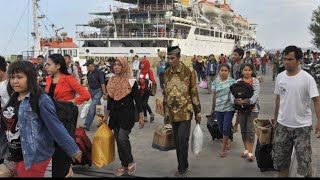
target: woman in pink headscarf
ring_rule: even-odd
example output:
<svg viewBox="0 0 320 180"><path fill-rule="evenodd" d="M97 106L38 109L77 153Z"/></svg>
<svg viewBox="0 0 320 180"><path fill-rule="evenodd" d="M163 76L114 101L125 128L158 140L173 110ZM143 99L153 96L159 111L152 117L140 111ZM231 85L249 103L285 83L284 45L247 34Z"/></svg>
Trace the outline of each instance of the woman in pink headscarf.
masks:
<svg viewBox="0 0 320 180"><path fill-rule="evenodd" d="M140 129L143 128L144 124L142 112L142 106L137 82L133 79L131 79L130 71L128 62L122 58L117 58L114 63L113 68L115 76L111 77L107 85L108 101L107 108L107 112L104 118L104 122L108 122L107 121L109 117L109 122L108 126L114 131L114 136L117 144L119 156L122 166L116 170L114 174L117 176L122 176L126 171L130 175L134 173L136 169L136 163L134 162L131 150L131 145L129 139L129 135L135 123L135 105L140 115L139 122Z"/></svg>

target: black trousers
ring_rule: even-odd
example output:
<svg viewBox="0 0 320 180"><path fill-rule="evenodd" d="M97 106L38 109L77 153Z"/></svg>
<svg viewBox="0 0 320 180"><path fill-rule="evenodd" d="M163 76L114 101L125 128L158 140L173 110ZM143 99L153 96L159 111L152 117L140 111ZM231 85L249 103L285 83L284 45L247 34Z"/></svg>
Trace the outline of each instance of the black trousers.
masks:
<svg viewBox="0 0 320 180"><path fill-rule="evenodd" d="M112 130L114 130L114 135L117 145L119 158L123 167L128 167L129 164L133 162L133 158L131 148L131 144L129 139L129 135L131 132L132 131L125 130L119 127L116 127Z"/></svg>
<svg viewBox="0 0 320 180"><path fill-rule="evenodd" d="M148 102L150 95L148 93L144 93L146 94L143 94L142 99L142 105L143 109L144 117L147 117L147 113L148 111L150 115L151 114L153 113L148 103Z"/></svg>
<svg viewBox="0 0 320 180"><path fill-rule="evenodd" d="M187 120L187 121L178 122L174 122L172 123L173 131L174 136L176 145L176 152L178 163L178 171L181 172L185 172L188 168L188 150L189 140L191 125L191 120Z"/></svg>
<svg viewBox="0 0 320 180"><path fill-rule="evenodd" d="M55 143L55 151L52 157L52 177L64 177L68 174L70 166L72 162L71 158Z"/></svg>

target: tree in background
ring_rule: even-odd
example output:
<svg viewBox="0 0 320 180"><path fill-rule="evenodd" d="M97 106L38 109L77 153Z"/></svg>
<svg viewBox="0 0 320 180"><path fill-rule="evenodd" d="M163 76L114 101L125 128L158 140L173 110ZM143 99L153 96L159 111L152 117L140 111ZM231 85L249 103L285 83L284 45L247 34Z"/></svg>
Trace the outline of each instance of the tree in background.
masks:
<svg viewBox="0 0 320 180"><path fill-rule="evenodd" d="M313 15L311 20L312 22L310 26L309 25L309 30L310 30L313 37L312 42L317 48L320 48L320 7L319 5L318 9L317 9L313 11Z"/></svg>

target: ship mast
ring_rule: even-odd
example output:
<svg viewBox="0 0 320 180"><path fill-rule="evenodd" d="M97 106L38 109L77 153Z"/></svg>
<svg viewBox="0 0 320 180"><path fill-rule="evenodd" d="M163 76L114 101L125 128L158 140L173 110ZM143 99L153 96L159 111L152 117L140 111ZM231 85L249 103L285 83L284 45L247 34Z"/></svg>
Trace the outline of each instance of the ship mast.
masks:
<svg viewBox="0 0 320 180"><path fill-rule="evenodd" d="M38 10L39 4L38 6L38 1L41 1L39 0L33 0L33 14L34 30L34 49L33 47L34 54L34 58L37 58L38 55L40 55L41 48L40 45L40 39L38 23Z"/></svg>

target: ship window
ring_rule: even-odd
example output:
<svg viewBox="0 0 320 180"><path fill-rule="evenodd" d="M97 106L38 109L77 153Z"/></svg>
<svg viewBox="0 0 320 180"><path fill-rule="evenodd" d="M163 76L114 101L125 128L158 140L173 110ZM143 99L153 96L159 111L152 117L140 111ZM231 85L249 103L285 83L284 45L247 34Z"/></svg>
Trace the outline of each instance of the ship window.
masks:
<svg viewBox="0 0 320 180"><path fill-rule="evenodd" d="M73 51L73 57L77 57L77 50L75 48Z"/></svg>
<svg viewBox="0 0 320 180"><path fill-rule="evenodd" d="M63 50L63 55L67 55L68 54L67 50Z"/></svg>
<svg viewBox="0 0 320 180"><path fill-rule="evenodd" d="M68 56L69 54L72 58L73 53L72 55L72 50L68 50Z"/></svg>
<svg viewBox="0 0 320 180"><path fill-rule="evenodd" d="M58 54L62 54L62 51L60 50L57 51Z"/></svg>
<svg viewBox="0 0 320 180"><path fill-rule="evenodd" d="M49 50L49 55L50 55L54 54L54 50Z"/></svg>

